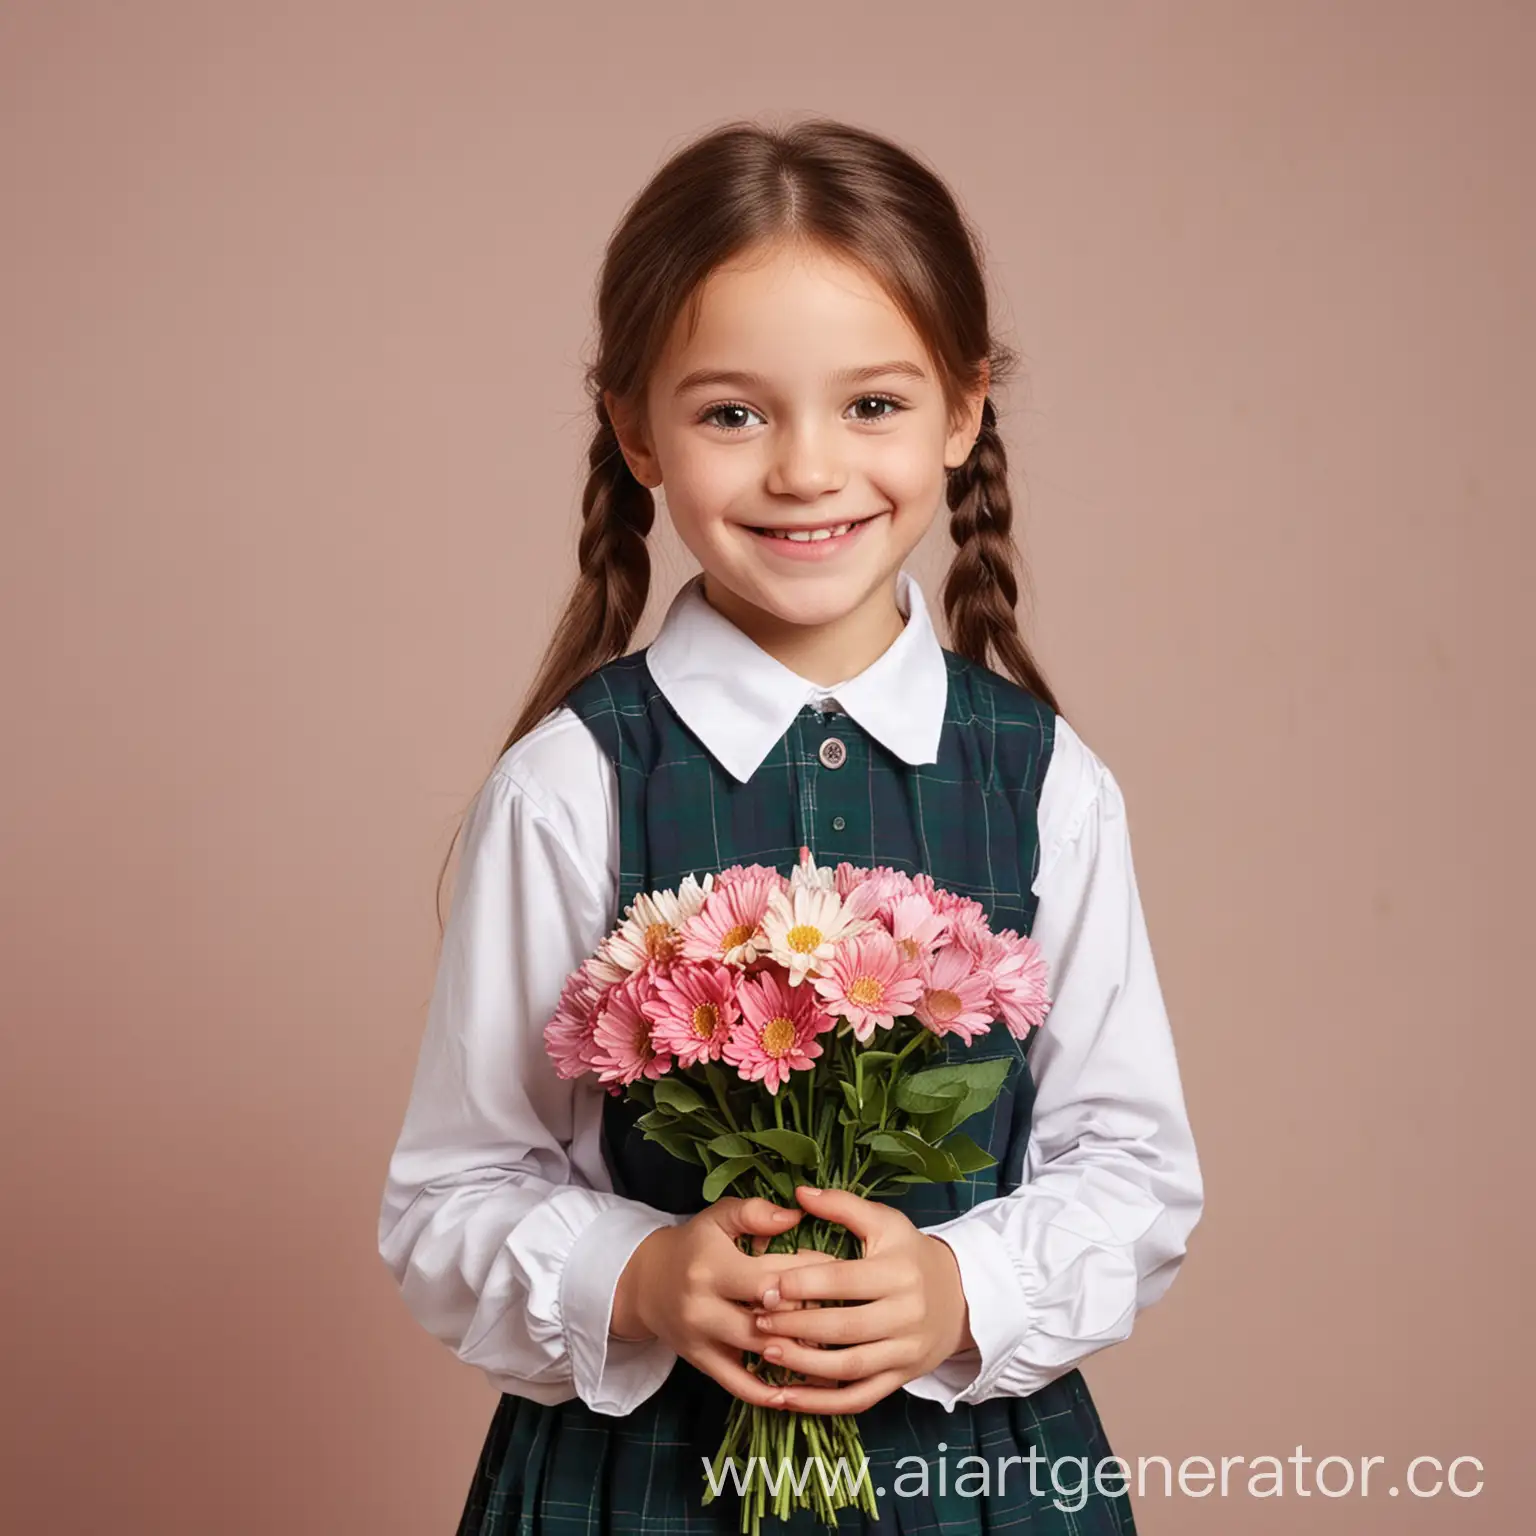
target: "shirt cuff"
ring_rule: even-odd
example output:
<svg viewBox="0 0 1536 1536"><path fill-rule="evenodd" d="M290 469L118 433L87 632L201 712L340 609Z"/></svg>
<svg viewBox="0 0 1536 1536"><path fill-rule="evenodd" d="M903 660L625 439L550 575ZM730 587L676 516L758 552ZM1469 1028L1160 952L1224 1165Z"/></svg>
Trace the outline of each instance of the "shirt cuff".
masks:
<svg viewBox="0 0 1536 1536"><path fill-rule="evenodd" d="M610 1337L613 1302L621 1274L638 1245L654 1231L688 1220L639 1203L631 1202L610 1208L587 1225L573 1245L563 1265L560 1286L560 1309L577 1395L597 1413L625 1416L660 1388L676 1362L676 1351L658 1338L634 1341Z"/></svg>
<svg viewBox="0 0 1536 1536"><path fill-rule="evenodd" d="M949 1245L956 1258L969 1315L969 1326L977 1347L959 1351L928 1372L903 1384L911 1395L934 1401L951 1413L957 1402L973 1403L986 1399L1003 1368L1021 1346L1027 1330L1027 1311L1022 1290L1007 1244L990 1224L969 1220L964 1213L948 1221L919 1229Z"/></svg>

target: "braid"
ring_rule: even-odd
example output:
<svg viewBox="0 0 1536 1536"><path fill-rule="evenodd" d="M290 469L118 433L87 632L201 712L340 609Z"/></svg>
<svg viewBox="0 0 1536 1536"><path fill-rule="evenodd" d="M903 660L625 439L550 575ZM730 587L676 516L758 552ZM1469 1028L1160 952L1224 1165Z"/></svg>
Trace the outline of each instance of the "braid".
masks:
<svg viewBox="0 0 1536 1536"><path fill-rule="evenodd" d="M582 523L578 541L578 577L549 642L524 707L503 748L503 752L544 718L576 684L609 660L623 654L643 614L650 586L650 558L647 539L656 515L652 492L631 473L601 398L596 404L597 426L589 447L589 471L582 498Z"/></svg>
<svg viewBox="0 0 1536 1536"><path fill-rule="evenodd" d="M1014 680L1059 713L1059 704L1024 642L1017 623L1018 553L1012 534L1013 507L1008 483L1006 450L997 427L996 412L990 396L983 403L981 431L967 460L950 474L946 497L951 510L950 533L957 550L944 582L942 599L955 651L986 667L993 651Z"/></svg>
<svg viewBox="0 0 1536 1536"><path fill-rule="evenodd" d="M649 592L651 566L647 537L655 521L653 492L634 476L623 456L614 427L601 403L596 408L599 423L589 449L589 473L583 496L583 521L578 543L579 580L570 606L573 611L581 597L589 595L590 620L575 623L572 637L582 642L572 659L581 666L576 681L610 659L623 654L645 610Z"/></svg>

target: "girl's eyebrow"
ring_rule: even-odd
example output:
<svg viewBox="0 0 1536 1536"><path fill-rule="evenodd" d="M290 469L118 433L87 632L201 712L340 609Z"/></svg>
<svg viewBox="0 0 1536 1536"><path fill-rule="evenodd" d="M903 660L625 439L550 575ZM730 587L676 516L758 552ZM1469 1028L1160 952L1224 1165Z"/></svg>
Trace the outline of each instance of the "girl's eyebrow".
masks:
<svg viewBox="0 0 1536 1536"><path fill-rule="evenodd" d="M888 362L841 370L828 376L831 383L855 384L886 376L898 376L920 381L926 380L927 374L918 364L899 358ZM701 369L687 374L677 385L675 394L680 395L705 386L727 386L743 388L763 388L767 381L760 375L746 371Z"/></svg>

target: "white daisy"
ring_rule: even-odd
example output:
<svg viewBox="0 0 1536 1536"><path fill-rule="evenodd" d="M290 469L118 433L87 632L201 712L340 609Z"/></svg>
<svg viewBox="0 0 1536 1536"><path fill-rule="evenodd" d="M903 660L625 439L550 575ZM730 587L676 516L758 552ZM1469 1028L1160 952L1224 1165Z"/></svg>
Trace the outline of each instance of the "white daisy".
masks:
<svg viewBox="0 0 1536 1536"><path fill-rule="evenodd" d="M791 876L791 890L772 893L762 925L768 955L786 968L788 984L796 987L810 975L824 974L840 941L874 926L870 921L850 916L835 889L828 889L812 881L795 884Z"/></svg>
<svg viewBox="0 0 1536 1536"><path fill-rule="evenodd" d="M818 868L808 846L802 845L798 864L792 869L788 878L790 891L801 889L836 890L835 870L830 868Z"/></svg>
<svg viewBox="0 0 1536 1536"><path fill-rule="evenodd" d="M700 910L713 885L712 871L699 882L692 873L685 877L676 891L658 891L639 895L627 910L624 921L605 941L601 953L606 960L627 974L635 973L650 961L666 964L679 956L681 925Z"/></svg>

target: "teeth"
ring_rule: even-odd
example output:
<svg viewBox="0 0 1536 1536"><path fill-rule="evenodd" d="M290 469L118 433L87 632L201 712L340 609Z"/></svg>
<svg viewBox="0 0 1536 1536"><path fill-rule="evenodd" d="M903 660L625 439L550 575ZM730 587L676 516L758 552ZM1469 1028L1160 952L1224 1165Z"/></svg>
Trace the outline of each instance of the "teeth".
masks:
<svg viewBox="0 0 1536 1536"><path fill-rule="evenodd" d="M826 529L793 532L771 531L771 536L798 542L816 542L847 533L854 524L849 522Z"/></svg>

